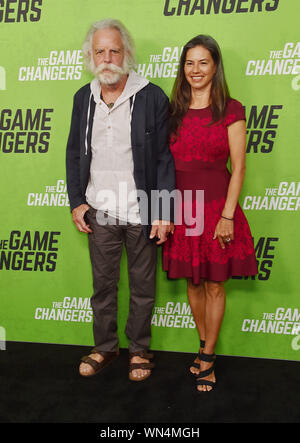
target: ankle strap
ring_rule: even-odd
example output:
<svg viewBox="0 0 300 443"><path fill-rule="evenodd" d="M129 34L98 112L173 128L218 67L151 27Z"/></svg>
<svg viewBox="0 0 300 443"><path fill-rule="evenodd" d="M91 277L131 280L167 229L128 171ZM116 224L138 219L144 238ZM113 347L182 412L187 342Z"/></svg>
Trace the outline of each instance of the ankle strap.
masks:
<svg viewBox="0 0 300 443"><path fill-rule="evenodd" d="M200 356L201 357L200 359L201 361L210 362L214 362L216 358L216 355L214 354L207 354L203 352L202 352Z"/></svg>
<svg viewBox="0 0 300 443"><path fill-rule="evenodd" d="M139 350L141 351L132 352L128 353L130 354L130 358L137 356L141 357L142 358L148 359L150 360L154 358L154 355L146 350Z"/></svg>

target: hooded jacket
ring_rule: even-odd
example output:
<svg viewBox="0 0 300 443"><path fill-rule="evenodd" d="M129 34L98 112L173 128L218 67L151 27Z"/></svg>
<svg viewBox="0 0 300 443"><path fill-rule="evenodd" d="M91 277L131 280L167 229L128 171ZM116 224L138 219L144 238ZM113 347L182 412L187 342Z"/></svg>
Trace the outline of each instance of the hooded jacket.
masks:
<svg viewBox="0 0 300 443"><path fill-rule="evenodd" d="M169 214L169 208L165 208L163 204L159 204L157 193L152 191L165 191L172 192L175 188L175 174L173 158L167 142L167 126L169 102L167 97L159 87L151 83L147 84L130 97L131 111L131 140L134 170L133 172L135 184L137 189L145 192L148 198L148 210L145 212L145 206L140 204L141 217L143 221L143 230L145 237L149 237L152 221L156 219L166 219L165 214ZM95 104L90 83L78 90L74 97L70 131L67 144L66 163L67 187L71 210L82 204L86 204L86 189L89 181L91 158L91 142ZM173 222L174 216L173 200L170 199L170 216L166 218Z"/></svg>

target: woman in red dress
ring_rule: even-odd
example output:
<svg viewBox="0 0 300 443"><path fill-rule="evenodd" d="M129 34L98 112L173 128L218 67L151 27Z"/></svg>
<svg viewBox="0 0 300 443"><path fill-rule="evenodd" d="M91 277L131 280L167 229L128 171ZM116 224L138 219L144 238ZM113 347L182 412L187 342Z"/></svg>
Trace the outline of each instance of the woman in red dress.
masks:
<svg viewBox="0 0 300 443"><path fill-rule="evenodd" d="M196 377L198 391L210 391L214 388L216 381L214 370L216 357L214 352L225 310L225 297L224 282L232 276L249 276L257 274L257 266L252 237L248 223L238 203L245 173L246 143L246 129L244 109L239 101L230 98L224 74L221 52L216 41L209 36L199 35L191 40L184 46L171 100L170 133L170 147L174 157L176 173L176 185L182 196L187 189L191 194L189 202L182 198L182 204L177 202L177 209L182 216L183 222L177 225L173 234L168 239L163 248L163 267L167 272L169 278L186 278L188 298L200 338L200 350L190 370ZM192 228L201 224L198 219L192 227L184 214L189 210L197 213L197 204L201 208L200 190L204 191L203 233L198 229L198 236ZM227 162L230 157L231 175L227 168Z"/></svg>

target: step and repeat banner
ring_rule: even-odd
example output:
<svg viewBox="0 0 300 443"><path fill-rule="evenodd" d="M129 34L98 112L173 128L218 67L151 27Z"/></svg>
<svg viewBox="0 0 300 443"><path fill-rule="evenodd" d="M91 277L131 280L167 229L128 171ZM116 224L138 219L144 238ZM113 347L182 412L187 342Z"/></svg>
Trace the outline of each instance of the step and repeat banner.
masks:
<svg viewBox="0 0 300 443"><path fill-rule="evenodd" d="M226 283L227 308L216 352L220 354L281 359L300 360L299 252L300 248L299 218L300 202L300 138L299 111L300 85L299 0L0 0L0 155L1 167L0 182L1 204L0 249L0 340L88 345L93 345L91 306L92 276L86 234L78 232L72 222L66 188L65 153L74 93L93 78L84 71L81 47L84 38L92 22L108 17L121 20L134 37L137 57L137 72L159 86L169 95L175 78L182 47L188 40L199 34L210 34L220 43L231 95L243 103L247 117L247 172L240 203L247 217L253 233L259 269L256 278L234 278ZM186 296L186 282L182 280L167 281L159 259L157 279L157 296L152 321L152 350L196 352L200 344ZM126 347L128 343L124 332L128 310L129 296L126 256L124 252L119 287L119 325L120 347Z"/></svg>

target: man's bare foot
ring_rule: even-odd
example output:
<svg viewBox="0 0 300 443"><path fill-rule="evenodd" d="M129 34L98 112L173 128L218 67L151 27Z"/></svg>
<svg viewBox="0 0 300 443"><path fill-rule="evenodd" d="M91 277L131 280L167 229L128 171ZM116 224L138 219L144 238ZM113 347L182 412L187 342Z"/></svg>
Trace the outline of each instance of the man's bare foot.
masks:
<svg viewBox="0 0 300 443"><path fill-rule="evenodd" d="M79 371L80 375L85 376L90 376L94 374L95 372L95 371L91 365L86 363L84 363L82 362L79 367ZM90 358L97 361L99 363L104 360L104 358L101 354L95 353L93 353L89 355Z"/></svg>
<svg viewBox="0 0 300 443"><path fill-rule="evenodd" d="M129 370L129 379L133 381L141 381L147 378L151 375L151 370L155 364L149 361L153 359L153 354L149 353L145 350L134 352L135 353L130 353Z"/></svg>
<svg viewBox="0 0 300 443"><path fill-rule="evenodd" d="M136 369L131 371L132 377L140 379L145 378L150 375L151 371L148 369ZM131 358L131 363L149 363L149 360L142 358L138 356L135 356Z"/></svg>

